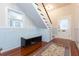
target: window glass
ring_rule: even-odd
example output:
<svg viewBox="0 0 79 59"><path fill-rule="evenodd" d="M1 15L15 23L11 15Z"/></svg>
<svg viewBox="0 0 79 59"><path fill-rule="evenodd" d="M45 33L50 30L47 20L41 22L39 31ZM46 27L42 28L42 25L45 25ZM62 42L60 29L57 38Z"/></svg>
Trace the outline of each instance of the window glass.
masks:
<svg viewBox="0 0 79 59"><path fill-rule="evenodd" d="M17 28L22 28L23 26L23 14L20 13L13 10L10 10L9 8L8 13L8 18L10 21L9 20L10 26L10 27Z"/></svg>
<svg viewBox="0 0 79 59"><path fill-rule="evenodd" d="M62 20L60 22L60 29L65 30L66 30L70 27L68 26L69 24L67 19L66 19Z"/></svg>

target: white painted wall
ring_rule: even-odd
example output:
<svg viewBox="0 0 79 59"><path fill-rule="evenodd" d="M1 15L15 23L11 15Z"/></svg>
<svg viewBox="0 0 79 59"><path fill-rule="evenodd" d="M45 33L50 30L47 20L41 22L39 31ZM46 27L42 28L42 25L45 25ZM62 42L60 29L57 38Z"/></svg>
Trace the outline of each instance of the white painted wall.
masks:
<svg viewBox="0 0 79 59"><path fill-rule="evenodd" d="M74 10L75 9L74 19L73 24L74 22L74 38L77 46L79 49L79 4L75 4Z"/></svg>
<svg viewBox="0 0 79 59"><path fill-rule="evenodd" d="M22 9L23 12L31 19L32 19L33 22L37 27L42 28L46 28L46 27L38 12L35 10L38 9L34 7L32 3L18 3L17 6Z"/></svg>
<svg viewBox="0 0 79 59"><path fill-rule="evenodd" d="M55 33L53 29L49 29L43 28L41 29L39 30L41 30L42 40L45 42L51 42L49 41L53 40L54 37L52 37L56 34L53 33Z"/></svg>
<svg viewBox="0 0 79 59"><path fill-rule="evenodd" d="M74 27L73 29L74 23L73 24L74 20L74 14L75 14L74 10L74 6L75 5L71 4L60 8L58 8L53 11L47 11L51 14L49 14L51 19L52 19L51 22L52 20L52 25L56 30L58 27L58 22L63 19L66 18L68 18L70 22L70 28L71 26L70 30L70 34L68 31L69 37L68 36L69 39L74 41L75 40L74 37Z"/></svg>
<svg viewBox="0 0 79 59"><path fill-rule="evenodd" d="M7 14L6 10L7 12L7 7L10 8L21 11L16 5L17 4L9 4L5 3L7 4L3 3L0 3L0 48L3 48L3 51L2 52L15 48L20 46L21 44L21 40L20 39L21 37L30 36L37 36L38 35L39 37L40 34L38 30L37 29L37 28L31 21L27 16L28 15L25 15L24 20L24 28L9 28L8 23Z"/></svg>

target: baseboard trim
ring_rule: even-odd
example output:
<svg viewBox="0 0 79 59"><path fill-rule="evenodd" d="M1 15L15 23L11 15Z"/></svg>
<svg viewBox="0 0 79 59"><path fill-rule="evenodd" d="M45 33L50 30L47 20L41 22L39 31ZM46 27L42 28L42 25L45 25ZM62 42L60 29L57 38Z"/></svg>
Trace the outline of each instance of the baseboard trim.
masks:
<svg viewBox="0 0 79 59"><path fill-rule="evenodd" d="M14 48L10 50L3 52L0 54L3 56L11 55L14 51L16 51L22 47L17 47L15 48Z"/></svg>

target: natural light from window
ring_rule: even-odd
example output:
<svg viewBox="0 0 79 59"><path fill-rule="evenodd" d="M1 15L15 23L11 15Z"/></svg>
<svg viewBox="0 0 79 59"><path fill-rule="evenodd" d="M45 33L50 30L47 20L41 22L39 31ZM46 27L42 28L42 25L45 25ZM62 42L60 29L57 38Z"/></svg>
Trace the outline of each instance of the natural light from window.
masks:
<svg viewBox="0 0 79 59"><path fill-rule="evenodd" d="M22 28L23 26L23 14L20 13L10 9L8 11L8 16L10 27L15 28Z"/></svg>
<svg viewBox="0 0 79 59"><path fill-rule="evenodd" d="M69 27L69 23L67 19L64 19L60 21L60 29L63 30L67 30Z"/></svg>

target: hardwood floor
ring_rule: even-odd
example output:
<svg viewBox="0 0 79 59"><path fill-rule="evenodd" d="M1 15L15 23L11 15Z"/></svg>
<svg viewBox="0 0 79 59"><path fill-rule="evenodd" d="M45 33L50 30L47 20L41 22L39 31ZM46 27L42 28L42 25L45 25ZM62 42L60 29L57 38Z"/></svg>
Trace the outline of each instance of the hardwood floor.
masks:
<svg viewBox="0 0 79 59"><path fill-rule="evenodd" d="M75 43L76 42L71 42L71 52L72 56L79 56L79 52L77 51L79 51Z"/></svg>
<svg viewBox="0 0 79 59"><path fill-rule="evenodd" d="M2 53L3 56L26 56L31 54L35 51L39 49L40 49L46 45L46 43L44 42L41 42L34 44L30 46L25 47L21 47L20 49L20 47L6 52Z"/></svg>
<svg viewBox="0 0 79 59"><path fill-rule="evenodd" d="M53 44L54 43L65 48L70 50L71 57L72 56L79 56L78 48L77 47L74 41L68 40L66 39L56 38L54 39L47 44ZM38 56L42 53L38 51L36 51L39 53L35 54L37 53L34 54ZM43 53L43 50L47 48L47 47L43 49L42 50Z"/></svg>
<svg viewBox="0 0 79 59"><path fill-rule="evenodd" d="M56 38L54 39L48 43L44 42L40 42L36 44L26 47L24 47L20 48L20 47L16 49L10 50L12 51L8 51L6 52L1 54L1 55L6 56L33 56L34 55L42 49L44 48L42 47L44 47L51 43L52 45L53 42L58 45L61 46L62 46L71 50L71 56L79 56L78 48L76 46L75 42L70 40L58 38ZM46 49L45 47L44 49ZM39 54L40 54L40 53L39 52Z"/></svg>
<svg viewBox="0 0 79 59"><path fill-rule="evenodd" d="M79 56L78 48L77 47L74 41L69 40L65 39L56 38L52 41L58 45L62 46L71 50L71 56Z"/></svg>

